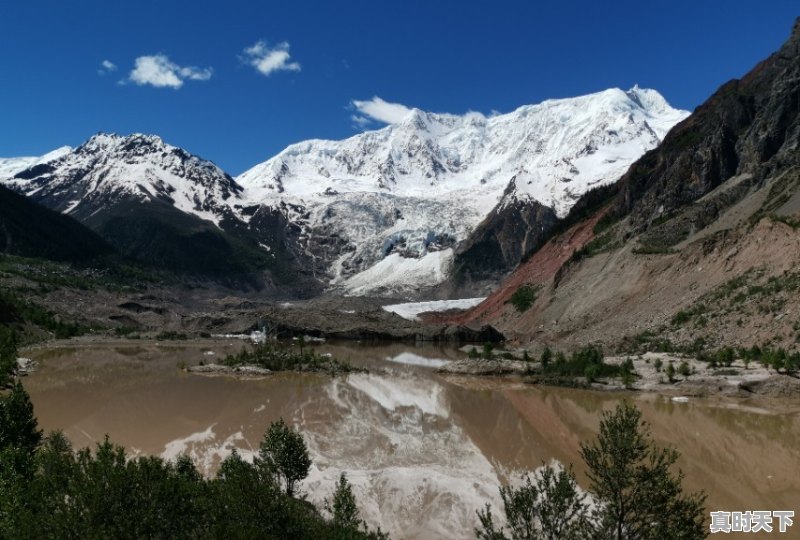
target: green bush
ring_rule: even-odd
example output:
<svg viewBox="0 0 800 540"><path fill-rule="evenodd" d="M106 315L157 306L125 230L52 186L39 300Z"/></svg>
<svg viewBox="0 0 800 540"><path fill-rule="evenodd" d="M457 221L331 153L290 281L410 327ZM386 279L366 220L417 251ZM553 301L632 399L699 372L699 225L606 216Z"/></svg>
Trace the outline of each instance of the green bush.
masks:
<svg viewBox="0 0 800 540"><path fill-rule="evenodd" d="M689 377L691 373L691 369L686 361L682 361L679 365L677 369L677 373L684 377Z"/></svg>
<svg viewBox="0 0 800 540"><path fill-rule="evenodd" d="M306 348L301 352L294 348L283 346L277 343L268 341L248 349L243 348L238 354L229 355L222 359L221 363L228 366L254 365L274 371L289 371L322 372L333 374L361 371L347 363L331 357L316 354L313 350Z"/></svg>
<svg viewBox="0 0 800 540"><path fill-rule="evenodd" d="M536 301L539 288L529 284L523 284L513 293L508 302L511 303L518 312L523 312L528 310Z"/></svg>
<svg viewBox="0 0 800 540"><path fill-rule="evenodd" d="M656 370L656 372L660 372L663 365L663 361L659 358L655 358L657 359L654 362L654 366Z"/></svg>
<svg viewBox="0 0 800 540"><path fill-rule="evenodd" d="M174 331L163 331L156 335L155 339L159 341L187 340L188 338L187 334Z"/></svg>
<svg viewBox="0 0 800 540"><path fill-rule="evenodd" d="M678 326L683 324L687 322L691 319L691 315L688 311L680 310L671 320L671 324L674 326Z"/></svg>
<svg viewBox="0 0 800 540"><path fill-rule="evenodd" d="M670 361L667 366L666 371L667 378L670 384L671 383L675 382L675 375L676 371L672 361Z"/></svg>

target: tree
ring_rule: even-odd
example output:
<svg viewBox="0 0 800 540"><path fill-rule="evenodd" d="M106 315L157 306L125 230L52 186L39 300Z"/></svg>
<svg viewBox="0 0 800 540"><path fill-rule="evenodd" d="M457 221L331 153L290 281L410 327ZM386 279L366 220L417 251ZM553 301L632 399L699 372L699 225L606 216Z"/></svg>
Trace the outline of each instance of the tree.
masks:
<svg viewBox="0 0 800 540"><path fill-rule="evenodd" d="M673 363L670 361L667 366L666 370L666 374L669 382L672 383L675 381L675 369Z"/></svg>
<svg viewBox="0 0 800 540"><path fill-rule="evenodd" d="M286 425L282 417L280 420L271 424L260 446L258 456L258 465L271 472L280 483L284 486L286 494L290 497L294 495L297 483L307 477L311 464L308 450L301 434Z"/></svg>
<svg viewBox="0 0 800 540"><path fill-rule="evenodd" d="M552 351L549 346L545 346L545 348L542 352L540 359L542 365L542 369L545 370L553 359L553 355Z"/></svg>
<svg viewBox="0 0 800 540"><path fill-rule="evenodd" d="M0 332L0 369L4 370L0 375L0 387L11 384L10 390L4 395L0 394L0 537L5 538L20 537L19 533L26 520L28 513L28 487L35 472L34 459L35 453L41 443L42 435L33 412L33 406L27 393L19 381L14 381L12 368L7 365L16 365L16 346L12 333Z"/></svg>
<svg viewBox="0 0 800 540"><path fill-rule="evenodd" d="M7 387L12 383L14 374L17 366L16 354L17 352L15 335L13 331L3 326L0 326L0 388Z"/></svg>
<svg viewBox="0 0 800 540"><path fill-rule="evenodd" d="M332 502L327 508L332 515L332 519L334 526L341 529L354 530L358 530L361 522L355 496L353 493L351 484L347 480L345 473L341 473L335 489Z"/></svg>
<svg viewBox="0 0 800 540"><path fill-rule="evenodd" d="M717 361L726 367L730 367L732 364L735 358L734 350L729 347L724 347L717 352Z"/></svg>
<svg viewBox="0 0 800 540"><path fill-rule="evenodd" d="M690 377L691 371L691 370L687 362L686 361L682 361L677 369L677 372L682 376L686 378Z"/></svg>
<svg viewBox="0 0 800 540"><path fill-rule="evenodd" d="M480 526L474 530L479 540L613 540L698 540L706 537L704 502L704 493L684 494L681 485L682 473L673 474L671 470L679 455L674 449L658 447L651 441L649 427L641 420L641 411L627 403L622 403L612 412L603 413L600 425L600 432L595 442L581 445L581 454L586 464L590 484L589 497L581 494L571 470L557 470L546 465L532 482L530 477L524 477L521 487L505 487L500 489L509 534L496 524L489 505L478 511ZM589 505L583 498L591 498L593 510L589 511Z"/></svg>
<svg viewBox="0 0 800 540"><path fill-rule="evenodd" d="M21 450L32 456L42 441L42 433L38 428L30 398L21 383L17 381L13 384L9 393L0 400L0 449L12 448Z"/></svg>
<svg viewBox="0 0 800 540"><path fill-rule="evenodd" d="M633 361L629 356L621 363L619 367L620 379L622 383L625 388L629 389L631 388L636 377L636 373L634 367Z"/></svg>
<svg viewBox="0 0 800 540"><path fill-rule="evenodd" d="M560 351L558 351L555 356L555 364L559 366L562 366L568 362L564 353Z"/></svg>
<svg viewBox="0 0 800 540"><path fill-rule="evenodd" d="M599 365L587 365L584 370L584 377L586 378L586 382L590 384L594 382L597 378L599 374Z"/></svg>
<svg viewBox="0 0 800 540"><path fill-rule="evenodd" d="M537 473L533 482L529 476L523 476L521 485L516 488L512 486L502 487L500 491L511 540L578 540L584 538L588 530L588 506L585 501L586 494L581 494L572 471L545 465ZM496 528L491 511L491 506L487 505L484 510L478 512L481 528L475 530L477 537L482 540L494 540L507 539L504 528Z"/></svg>
<svg viewBox="0 0 800 540"><path fill-rule="evenodd" d="M642 420L640 411L628 403L617 405L616 411L603 413L597 440L590 444L581 444L581 455L587 465L591 491L598 503L592 517L593 537L620 540L644 540L664 538L689 540L706 538L703 506L706 496L702 493L684 494L681 487L682 473L673 474L670 470L680 456L675 449L658 447L652 442L648 425Z"/></svg>

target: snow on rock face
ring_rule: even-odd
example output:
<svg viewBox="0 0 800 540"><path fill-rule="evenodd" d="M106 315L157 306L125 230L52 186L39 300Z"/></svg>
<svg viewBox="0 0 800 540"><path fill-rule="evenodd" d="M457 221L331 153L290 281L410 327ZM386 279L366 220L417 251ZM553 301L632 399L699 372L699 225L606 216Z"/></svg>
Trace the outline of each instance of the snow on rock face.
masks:
<svg viewBox="0 0 800 540"><path fill-rule="evenodd" d="M453 259L453 249L426 253L420 258L405 257L396 253L387 256L366 270L355 275L340 283L349 294L360 296L390 292L410 293L419 288L429 287L439 284L445 280Z"/></svg>
<svg viewBox="0 0 800 540"><path fill-rule="evenodd" d="M137 134L126 136L100 133L94 136L77 148L47 161L17 172L14 177L4 180L6 186L33 197L47 206L68 213L73 213L86 203L109 205L119 199L130 197L144 201L159 200L170 203L178 209L216 223L224 212L230 212L229 198L237 199L242 190L231 177L211 162L192 155L181 149L165 143L157 136Z"/></svg>
<svg viewBox="0 0 800 540"><path fill-rule="evenodd" d="M64 146L41 156L6 158L0 158L0 180L4 180L12 177L18 173L28 168L55 160L72 151L72 147Z"/></svg>
<svg viewBox="0 0 800 540"><path fill-rule="evenodd" d="M520 108L508 114L486 117L479 113L459 115L427 113L414 108L402 121L375 131L368 131L342 141L312 140L292 145L276 156L247 171L235 179L245 188L244 197L252 203L274 206L284 203L290 208L289 219L303 227L307 250L316 254L328 265L332 284L352 294L367 294L383 288L410 289L447 278L447 266L431 272L430 253L453 247L466 238L497 204L533 200L552 208L563 218L577 199L589 189L616 181L637 158L658 144L670 128L690 113L672 108L657 91L635 87L626 92L616 88L577 98L552 100ZM338 252L327 254L315 244L321 238L336 238ZM422 283L407 279L426 275Z"/></svg>
<svg viewBox="0 0 800 540"><path fill-rule="evenodd" d="M445 300L422 302L412 302L399 304L387 305L382 306L383 310L394 313L403 318L410 320L418 321L420 313L447 311L453 309L469 309L481 303L486 298L485 297L451 300Z"/></svg>
<svg viewBox="0 0 800 540"><path fill-rule="evenodd" d="M630 162L657 144L674 124L687 116L689 112L672 109L658 92L635 87L627 92L615 89L580 97L546 101L536 105L524 106L510 113L486 118L479 113L469 113L463 116L429 113L414 109L402 122L339 141L312 140L292 145L276 156L240 175L237 179L248 191L248 197L263 201L294 197L311 200L346 192L379 192L399 196L433 198L456 192L467 192L479 197L478 206L493 207L512 177L517 176L519 194L533 197L542 204L553 207L563 216L568 210L572 201L564 192L576 193L594 185L616 180Z"/></svg>
<svg viewBox="0 0 800 540"><path fill-rule="evenodd" d="M635 87L628 91L613 89L581 97L545 101L498 116L437 114L413 109L400 122L339 141L311 140L295 144L234 179L212 163L165 143L158 136L98 134L76 149L62 148L40 158L0 158L0 182L40 203L83 220L121 200L158 201L219 225L223 219L241 220L250 228L269 227L252 218L259 206L279 211L290 224L286 234L294 252L313 265L314 274L347 294L411 292L441 283L448 277L455 249L495 207L534 200L564 216L579 197L589 189L616 181L638 157L658 144L670 128L689 114L672 108L657 91Z"/></svg>

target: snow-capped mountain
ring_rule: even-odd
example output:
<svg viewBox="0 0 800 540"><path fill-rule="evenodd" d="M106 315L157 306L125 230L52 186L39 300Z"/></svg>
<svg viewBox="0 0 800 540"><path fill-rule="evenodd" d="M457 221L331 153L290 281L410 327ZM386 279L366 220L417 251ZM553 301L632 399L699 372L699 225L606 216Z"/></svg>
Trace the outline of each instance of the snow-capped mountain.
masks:
<svg viewBox="0 0 800 540"><path fill-rule="evenodd" d="M497 116L437 114L414 109L400 122L339 141L311 140L293 145L234 179L212 163L162 141L159 137L139 134L128 136L97 134L75 150L61 149L44 157L0 160L0 182L46 206L67 213L96 230L125 253L151 254L150 237L163 226L170 231L165 246L175 249L180 236L174 231L197 228L203 222L229 235L223 244L234 253L241 240L276 263L282 257L291 261L288 267L301 268L324 284L351 294L396 293L437 285L449 277L457 250L491 216L543 229L542 208L549 212L548 224L567 213L575 201L589 189L616 181L641 154L657 145L671 127L689 114L672 108L657 91L635 87L627 92L613 89L577 98L550 100ZM197 243L213 258L212 242ZM183 258L196 262L198 249Z"/></svg>
<svg viewBox="0 0 800 540"><path fill-rule="evenodd" d="M69 215L95 231L124 255L160 268L257 287L300 282L294 258L285 248L283 217L267 209L247 218L265 229L253 231L242 219L242 188L226 173L213 163L164 142L157 136L137 134L126 136L100 133L94 136L80 146L53 159L39 160L31 166L2 181L5 185L42 205Z"/></svg>
<svg viewBox="0 0 800 540"><path fill-rule="evenodd" d="M62 212L79 216L96 211L101 206L109 206L122 199L159 200L170 204L182 211L216 223L231 209L226 200L238 197L242 190L231 177L211 162L192 155L181 149L165 143L157 136L136 134L129 136L100 133L73 150L66 148L48 154L4 181L4 185L33 198L44 205Z"/></svg>
<svg viewBox="0 0 800 540"><path fill-rule="evenodd" d="M672 108L657 91L635 87L626 92L616 88L577 98L550 100L498 116L436 114L413 109L401 122L340 141L312 140L296 144L235 178L244 189L243 197L254 203L276 206L284 203L290 221L301 226L303 232L298 238L305 250L327 268L331 283L356 293L368 293L380 289L414 288L436 284L445 279L453 258L453 248L467 238L492 209L513 203L532 201L553 209L558 216L564 216L579 197L589 189L616 181L641 154L657 146L669 129L690 113ZM329 239L335 239L335 250L327 249Z"/></svg>

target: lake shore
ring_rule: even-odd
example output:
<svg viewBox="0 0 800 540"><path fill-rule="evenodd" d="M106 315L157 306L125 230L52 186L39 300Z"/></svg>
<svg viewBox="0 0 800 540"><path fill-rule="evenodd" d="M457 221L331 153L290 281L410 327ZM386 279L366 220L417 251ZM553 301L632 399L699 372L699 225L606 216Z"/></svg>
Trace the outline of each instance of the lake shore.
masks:
<svg viewBox="0 0 800 540"><path fill-rule="evenodd" d="M474 358L459 360L440 367L437 371L444 376L467 376L517 380L534 384L582 387L605 392L627 392L650 393L673 398L729 398L740 400L751 398L766 398L782 409L794 402L800 395L800 378L776 372L756 363L750 363L747 367L740 359L723 368L711 368L708 363L680 355L664 353L647 353L640 355L606 357L603 361L610 365L619 365L629 359L632 363L634 376L630 384L624 385L618 377L599 378L590 383L583 377L549 378L543 374L540 362L498 357L490 359ZM676 371L670 380L666 370L671 363ZM682 363L686 363L685 374L679 374L677 370Z"/></svg>

